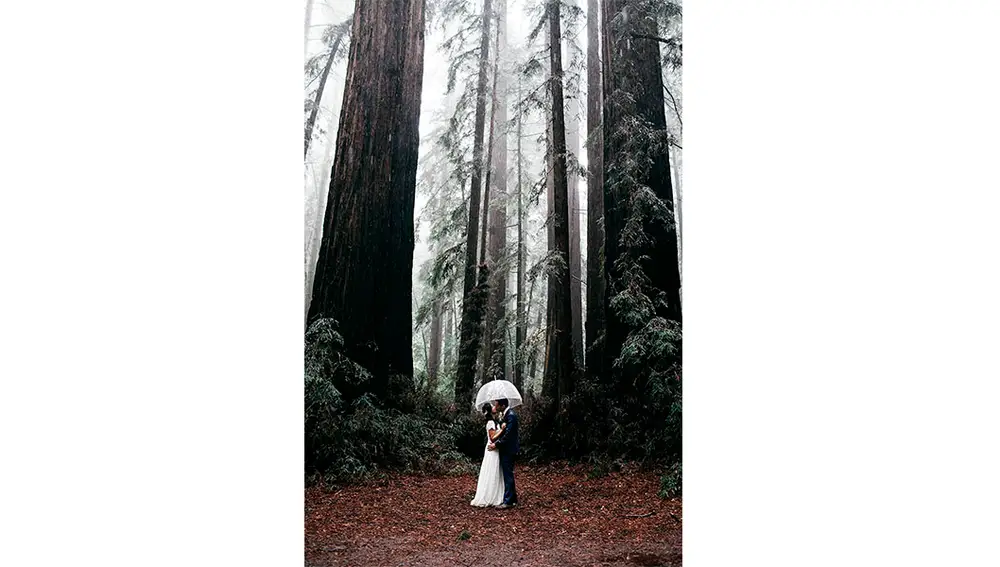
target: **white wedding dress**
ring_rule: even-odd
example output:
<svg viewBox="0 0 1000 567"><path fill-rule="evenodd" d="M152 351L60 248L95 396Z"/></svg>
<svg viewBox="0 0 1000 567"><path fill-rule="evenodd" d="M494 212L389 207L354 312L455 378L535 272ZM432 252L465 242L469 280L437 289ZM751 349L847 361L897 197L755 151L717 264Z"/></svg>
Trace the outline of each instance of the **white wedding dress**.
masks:
<svg viewBox="0 0 1000 567"><path fill-rule="evenodd" d="M502 504L505 487L499 461L499 453L488 449L489 441L489 430L497 428L496 422L490 420L487 425L487 446L484 450L484 455L478 480L476 494L470 505L479 507L496 506Z"/></svg>

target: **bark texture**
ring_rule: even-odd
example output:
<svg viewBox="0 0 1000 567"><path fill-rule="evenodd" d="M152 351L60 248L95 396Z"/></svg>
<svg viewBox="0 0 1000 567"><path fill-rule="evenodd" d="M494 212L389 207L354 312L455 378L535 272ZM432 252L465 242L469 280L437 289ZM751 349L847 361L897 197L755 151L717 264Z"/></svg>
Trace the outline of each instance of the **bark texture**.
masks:
<svg viewBox="0 0 1000 567"><path fill-rule="evenodd" d="M598 340L604 329L605 281L603 259L604 235L603 219L604 211L601 63L599 54L600 34L600 17L598 9L599 0L588 0L587 15L587 125L588 133L586 142L588 159L587 246L586 326L585 331L587 348L586 363L587 374L592 377L599 374L602 358L601 344Z"/></svg>
<svg viewBox="0 0 1000 567"><path fill-rule="evenodd" d="M443 337L442 316L442 303L440 299L435 299L432 305L431 319L430 324L430 337L429 352L427 356L428 364L427 389L430 394L435 394L438 388Z"/></svg>
<svg viewBox="0 0 1000 567"><path fill-rule="evenodd" d="M424 0L400 0L396 2L357 0L344 94L323 233L309 318L332 317L339 321L347 355L373 373L372 390L376 395L387 395L390 374L413 375L411 289L414 237L414 206L419 136L418 130L423 72L424 38Z"/></svg>
<svg viewBox="0 0 1000 567"><path fill-rule="evenodd" d="M522 117L518 115L516 134L517 181L516 185L517 197L517 271L516 296L516 308L517 312L515 337L514 378L513 382L518 389L523 392L525 359L524 346L527 334L527 314L524 294L526 263L526 253L524 237L524 207L522 181L523 177L522 166Z"/></svg>
<svg viewBox="0 0 1000 567"><path fill-rule="evenodd" d="M550 0L547 5L548 12L551 78L550 85L552 101L553 197L553 234L556 253L560 259L561 265L550 279L550 294L554 303L551 308L552 325L543 393L557 408L560 399L573 391L572 316L569 270L569 209L567 183L566 140L563 89L563 76L561 48L560 0Z"/></svg>
<svg viewBox="0 0 1000 567"><path fill-rule="evenodd" d="M492 193L493 153L495 144L497 99L496 94L496 86L498 61L496 55L498 50L495 45L494 53L493 80L491 91L490 120L488 135L485 183L484 187L482 224L480 235L480 256L483 262L493 268L497 257L487 247L487 234L491 236L490 243L492 247L491 225L487 223L493 220L494 213L495 197ZM492 347L492 338L495 330L490 318L492 312L490 304L493 294L492 290L495 283L495 272L491 271L492 276L489 282L491 291L487 300L486 311L483 316L485 323L483 338L480 347L480 356L478 360L478 381L481 385L486 382L490 367Z"/></svg>
<svg viewBox="0 0 1000 567"><path fill-rule="evenodd" d="M604 155L605 175L605 263L607 279L606 307L618 291L619 283L627 279L615 263L625 251L620 238L628 220L633 193L628 190L629 183L622 179L620 171L628 159L628 134L636 122L646 124L657 133L666 133L664 94L658 42L643 37L657 37L655 18L644 10L643 4L624 0L606 0L603 18ZM632 254L643 258L639 263L647 279L647 286L663 293L663 301L657 303L656 314L680 322L681 314L677 235L671 223L647 222L642 227L650 242ZM667 145L649 146L650 167L645 179L635 180L650 188L672 215L674 207ZM610 377L615 357L620 353L629 331L628 325L609 307L606 312L606 332L604 373ZM627 17L622 14L628 8Z"/></svg>
<svg viewBox="0 0 1000 567"><path fill-rule="evenodd" d="M492 278L487 313L487 347L485 361L487 366L486 379L503 379L507 376L506 351L506 323L507 283L509 272L506 256L507 240L507 208L508 198L507 183L507 81L503 55L506 51L506 0L498 0L496 5L497 25L494 90L493 96L494 108L491 149L491 198L490 208L488 256L492 264Z"/></svg>
<svg viewBox="0 0 1000 567"><path fill-rule="evenodd" d="M554 221L554 152L553 145L551 88L546 88L546 94L548 105L545 145L546 149L546 197L547 255L552 255L555 250ZM552 276L546 272L545 326L545 337L543 362L543 381L542 390L546 391L557 386L544 383L550 376L547 370L549 346L552 340L553 323L551 309L554 304ZM546 83L551 80L551 66L545 66Z"/></svg>
<svg viewBox="0 0 1000 567"><path fill-rule="evenodd" d="M581 235L579 195L579 174L576 165L579 161L580 137L580 101L576 98L568 98L565 104L566 110L566 129L567 163L575 165L567 171L567 181L569 200L569 217L570 249L569 256L571 301L573 321L572 326L572 343L574 366L581 369L584 362L583 330ZM569 24L564 34L568 53L574 53L577 46L575 29ZM576 6L575 0L570 2L570 6Z"/></svg>
<svg viewBox="0 0 1000 567"><path fill-rule="evenodd" d="M460 350L455 386L455 407L464 407L464 404L473 402L476 362L481 335L482 309L473 309L472 296L477 287L477 246L483 170L483 137L485 125L487 78L489 55L489 31L492 14L491 0L484 0L477 92L477 101L474 121L473 166L470 194L470 205L467 227L465 272L464 276Z"/></svg>

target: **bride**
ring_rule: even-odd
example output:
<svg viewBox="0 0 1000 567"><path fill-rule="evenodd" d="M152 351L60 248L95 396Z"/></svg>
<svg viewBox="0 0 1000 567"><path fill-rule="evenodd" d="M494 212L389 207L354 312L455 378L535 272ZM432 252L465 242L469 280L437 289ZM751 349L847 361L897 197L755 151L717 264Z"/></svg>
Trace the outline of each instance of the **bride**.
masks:
<svg viewBox="0 0 1000 567"><path fill-rule="evenodd" d="M486 428L487 432L487 441L477 485L476 495L470 504L477 507L498 506L503 503L504 488L505 488L500 466L498 452L489 450L488 446L499 434L501 430L492 418L492 413L490 404L484 404L481 409L487 420Z"/></svg>

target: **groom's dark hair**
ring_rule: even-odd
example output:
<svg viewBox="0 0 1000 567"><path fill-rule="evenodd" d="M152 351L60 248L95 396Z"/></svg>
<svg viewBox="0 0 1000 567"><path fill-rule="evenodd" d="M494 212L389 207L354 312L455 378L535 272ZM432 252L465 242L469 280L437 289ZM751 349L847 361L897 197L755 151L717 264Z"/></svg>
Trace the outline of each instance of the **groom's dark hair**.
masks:
<svg viewBox="0 0 1000 567"><path fill-rule="evenodd" d="M509 403L508 399L500 399L496 401L501 407L507 409L505 408L509 407Z"/></svg>

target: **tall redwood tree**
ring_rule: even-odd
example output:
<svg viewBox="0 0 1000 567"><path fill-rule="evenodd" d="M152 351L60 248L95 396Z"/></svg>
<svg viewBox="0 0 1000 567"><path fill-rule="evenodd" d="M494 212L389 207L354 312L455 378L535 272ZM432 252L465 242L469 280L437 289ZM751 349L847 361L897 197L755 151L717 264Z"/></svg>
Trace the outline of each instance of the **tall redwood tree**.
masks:
<svg viewBox="0 0 1000 567"><path fill-rule="evenodd" d="M346 354L373 373L372 392L385 396L390 374L413 375L412 342L411 283L414 240L414 208L419 136L418 132L423 72L424 42L424 0L356 0L348 66L321 247L318 260L309 320L330 316L339 321Z"/></svg>
<svg viewBox="0 0 1000 567"><path fill-rule="evenodd" d="M569 259L572 315L572 345L574 362L577 368L582 368L584 362L582 284L581 231L579 195L579 175L576 167L568 168L567 177L569 212L569 230L570 236ZM578 98L569 97L565 105L567 161L574 164L578 163L580 154L580 114L581 104ZM578 48L577 35L572 17L567 23L564 37L567 53L571 58ZM577 8L577 0L572 0L569 5Z"/></svg>
<svg viewBox="0 0 1000 567"><path fill-rule="evenodd" d="M509 272L507 259L507 203L508 199L507 162L508 123L507 110L507 73L504 57L507 48L506 35L506 0L498 0L494 10L497 17L494 90L493 98L495 118L491 154L491 196L489 220L489 238L488 257L494 268L486 317L484 366L488 370L484 373L485 379L506 378L509 374L506 362L507 327L505 323L507 307L507 283Z"/></svg>
<svg viewBox="0 0 1000 567"><path fill-rule="evenodd" d="M466 254L460 336L459 357L454 390L456 407L463 407L474 402L475 366L481 339L483 314L474 299L477 283L481 278L481 274L477 273L477 240L481 210L481 195L483 172L483 138L485 126L490 27L492 17L492 0L484 0L478 68L477 95L474 123L473 160L470 201L466 238Z"/></svg>
<svg viewBox="0 0 1000 567"><path fill-rule="evenodd" d="M574 367L572 348L572 316L569 259L570 238L569 229L569 206L567 182L566 139L563 87L563 70L561 54L560 0L549 0L547 4L547 16L549 24L550 86L552 105L553 206L552 231L556 253L560 258L559 267L549 279L549 296L553 299L550 308L551 325L545 377L543 381L543 394L557 407L560 399L573 391Z"/></svg>
<svg viewBox="0 0 1000 567"><path fill-rule="evenodd" d="M602 358L601 342L597 342L604 329L604 299L605 279L603 262L604 230L603 147L601 61L599 53L600 33L600 16L598 10L598 0L587 0L587 130L588 192L587 213L586 322L585 330L587 347L586 366L588 375L593 377L600 373Z"/></svg>
<svg viewBox="0 0 1000 567"><path fill-rule="evenodd" d="M657 4L651 0L605 0L602 21L604 112L605 254L606 282L604 375L611 376L629 334L639 330L639 326L621 315L627 304L641 304L640 292L650 304L648 311L665 320L681 324L680 282L677 235L672 224L674 208L666 130L664 95L657 21L653 14ZM641 389L641 384L620 384L619 388Z"/></svg>

